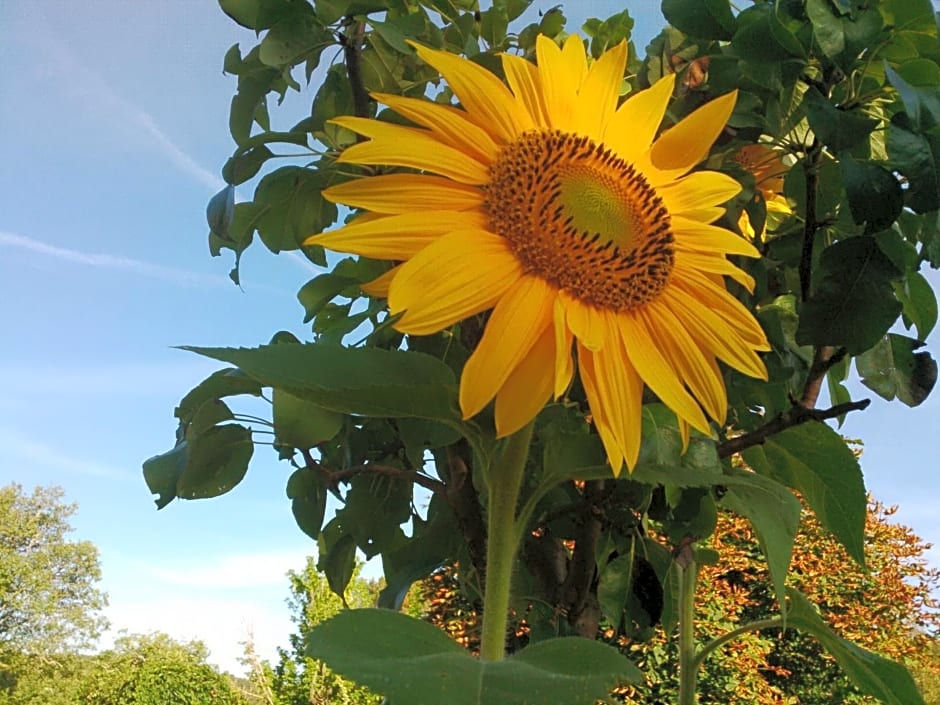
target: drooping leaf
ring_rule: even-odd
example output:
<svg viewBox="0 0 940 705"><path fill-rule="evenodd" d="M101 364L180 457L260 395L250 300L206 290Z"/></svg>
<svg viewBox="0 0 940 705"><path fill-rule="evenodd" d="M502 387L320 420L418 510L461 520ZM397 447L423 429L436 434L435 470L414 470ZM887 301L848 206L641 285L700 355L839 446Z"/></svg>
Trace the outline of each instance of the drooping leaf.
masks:
<svg viewBox="0 0 940 705"><path fill-rule="evenodd" d="M338 213L337 206L322 197L321 191L330 185L333 174L328 168L317 169L294 166L287 166L276 170L263 177L255 191L254 201L263 211L256 217L256 228L264 244L273 252L296 250L307 237L320 232L336 220Z"/></svg>
<svg viewBox="0 0 940 705"><path fill-rule="evenodd" d="M343 427L343 415L291 394L281 389L274 388L272 396L272 411L276 446L286 446L290 448L310 449L325 441L332 439Z"/></svg>
<svg viewBox="0 0 940 705"><path fill-rule="evenodd" d="M408 351L392 351L370 348L345 348L329 345L306 344L302 345L270 345L257 348L182 348L210 358L231 362L264 386L275 387L338 412L379 417L417 417L456 423L461 420L456 401L456 384L453 373L447 365L429 355Z"/></svg>
<svg viewBox="0 0 940 705"><path fill-rule="evenodd" d="M234 215L234 200L235 190L232 185L228 185L211 198L207 206L206 215L211 233L224 240L230 239L229 231Z"/></svg>
<svg viewBox="0 0 940 705"><path fill-rule="evenodd" d="M909 129L909 122L901 116L895 116L887 131L887 151L894 169L905 175L909 185L904 194L906 205L916 212L923 213L940 209L940 136L935 132L917 133Z"/></svg>
<svg viewBox="0 0 940 705"><path fill-rule="evenodd" d="M180 420L181 424L189 424L198 410L206 403L214 400L232 396L244 395L259 396L261 392L261 386L257 381L246 375L236 368L224 368L213 373L185 395L174 411L175 416Z"/></svg>
<svg viewBox="0 0 940 705"><path fill-rule="evenodd" d="M840 241L825 249L820 257L819 272L821 276L812 295L801 308L796 340L800 344L844 346L851 355L858 355L874 345L897 319L902 307L894 296L892 283L901 273L882 252L874 238L863 236Z"/></svg>
<svg viewBox="0 0 940 705"><path fill-rule="evenodd" d="M766 558L777 598L780 604L785 604L785 581L791 557L794 540L799 524L801 511L799 501L786 487L772 479L740 470L732 469L725 474L724 483L727 489L720 502L723 506L748 519L757 534L763 552Z"/></svg>
<svg viewBox="0 0 940 705"><path fill-rule="evenodd" d="M897 398L907 405L913 407L923 402L931 392L937 380L938 368L937 364L928 351L915 352L925 344L908 337L891 333L887 335L876 345L856 359L856 366L864 384L882 397L890 401Z"/></svg>
<svg viewBox="0 0 940 705"><path fill-rule="evenodd" d="M331 590L345 602L345 591L355 571L356 543L355 537L349 533L335 533L328 530L334 524L330 522L319 535L318 540L319 559L317 567L326 577Z"/></svg>
<svg viewBox="0 0 940 705"><path fill-rule="evenodd" d="M216 497L233 489L245 476L254 449L250 428L237 424L226 424L214 427L196 437L189 443L186 467L178 479L176 491L177 496L183 499L199 499Z"/></svg>
<svg viewBox="0 0 940 705"><path fill-rule="evenodd" d="M924 700L910 674L904 666L862 648L838 636L821 617L806 597L794 589L789 589L787 593L789 601L786 617L789 624L798 629L813 634L823 647L834 657L853 684L864 693L874 696L887 705L926 705Z"/></svg>
<svg viewBox="0 0 940 705"><path fill-rule="evenodd" d="M915 86L910 84L886 62L885 69L888 80L896 88L903 103L910 124L915 132L925 133L940 124L940 86Z"/></svg>
<svg viewBox="0 0 940 705"><path fill-rule="evenodd" d="M306 283L298 292L297 297L305 312L304 323L309 323L320 311L325 305L344 289L350 286L359 284L358 280L332 272L328 272L317 276Z"/></svg>
<svg viewBox="0 0 940 705"><path fill-rule="evenodd" d="M867 507L866 492L859 462L840 435L823 423L809 422L785 430L769 438L761 445L746 449L742 454L749 466L756 471L800 492L823 526L832 533L859 565L865 566L864 545L865 520Z"/></svg>
<svg viewBox="0 0 940 705"><path fill-rule="evenodd" d="M288 480L286 491L287 496L291 501L291 509L296 522L301 530L315 541L319 536L325 513L327 494L327 490L322 479L314 468L302 467L295 471Z"/></svg>
<svg viewBox="0 0 940 705"><path fill-rule="evenodd" d="M642 681L642 673L616 650L596 641L572 637L541 641L501 661L481 661L472 656L435 626L389 610L347 610L317 626L308 638L307 655L323 661L335 671L386 696L397 705L493 705L529 705L549 702L555 705L589 705L606 696L617 683Z"/></svg>
<svg viewBox="0 0 940 705"><path fill-rule="evenodd" d="M144 478L151 493L158 496L155 502L158 510L168 505L177 495L176 489L179 478L185 469L188 459L188 444L184 441L179 443L170 451L150 458L143 463L143 470Z"/></svg>
<svg viewBox="0 0 940 705"><path fill-rule="evenodd" d="M270 149L264 145L260 145L238 152L226 162L222 170L223 177L227 183L234 186L246 182L257 174L268 159L274 156Z"/></svg>
<svg viewBox="0 0 940 705"><path fill-rule="evenodd" d="M835 57L845 50L846 41L842 20L834 14L826 0L806 0L806 12L812 24L814 37L825 55L829 57Z"/></svg>

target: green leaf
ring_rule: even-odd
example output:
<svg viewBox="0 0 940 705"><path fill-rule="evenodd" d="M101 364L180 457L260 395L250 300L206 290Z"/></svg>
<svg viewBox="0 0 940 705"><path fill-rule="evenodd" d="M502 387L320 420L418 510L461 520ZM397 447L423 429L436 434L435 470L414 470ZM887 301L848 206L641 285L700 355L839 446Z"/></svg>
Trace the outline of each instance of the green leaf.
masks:
<svg viewBox="0 0 940 705"><path fill-rule="evenodd" d="M922 134L906 129L909 125L908 121L901 116L895 116L887 131L887 150L893 168L907 177L908 187L904 193L906 205L916 212L923 213L940 209L940 136L934 132Z"/></svg>
<svg viewBox="0 0 940 705"><path fill-rule="evenodd" d="M143 470L144 478L151 493L159 496L155 501L158 510L166 506L177 496L176 489L179 478L185 469L188 459L188 445L184 440L170 451L150 458L143 463Z"/></svg>
<svg viewBox="0 0 940 705"><path fill-rule="evenodd" d="M258 30L268 29L283 16L285 12L293 11L292 5L297 5L289 0L219 0L220 7L226 14L239 24L249 29Z"/></svg>
<svg viewBox="0 0 940 705"><path fill-rule="evenodd" d="M242 395L261 396L261 386L258 382L244 374L236 368L229 367L216 371L186 394L175 409L174 414L180 421L181 425L189 424L202 406L208 402L226 397Z"/></svg>
<svg viewBox="0 0 940 705"><path fill-rule="evenodd" d="M229 424L214 427L196 437L189 443L187 464L177 482L176 495L183 499L199 499L216 497L230 491L244 478L254 449L250 428L237 424Z"/></svg>
<svg viewBox="0 0 940 705"><path fill-rule="evenodd" d="M825 55L833 58L845 50L845 34L842 20L833 13L827 0L806 0L806 12L813 26L814 37Z"/></svg>
<svg viewBox="0 0 940 705"><path fill-rule="evenodd" d="M735 28L735 20L728 0L663 0L661 8L664 17L675 28L693 37L726 41L732 38Z"/></svg>
<svg viewBox="0 0 940 705"><path fill-rule="evenodd" d="M317 567L326 577L331 590L342 599L345 605L345 591L355 571L356 541L354 535L346 533L340 534L332 543L324 540L328 535L327 526L318 538L318 545L320 556Z"/></svg>
<svg viewBox="0 0 940 705"><path fill-rule="evenodd" d="M228 185L211 198L207 206L206 214L207 220L211 233L224 240L229 239L229 231L234 215L235 204L234 200L235 190L232 185Z"/></svg>
<svg viewBox="0 0 940 705"><path fill-rule="evenodd" d="M746 449L742 454L749 466L756 471L800 492L820 522L840 542L859 565L864 566L865 521L867 509L866 490L858 461L841 436L824 423L809 422L785 430L769 438L761 445Z"/></svg>
<svg viewBox="0 0 940 705"><path fill-rule="evenodd" d="M757 64L779 62L791 59L802 59L805 52L797 41L794 45L795 38L783 27L775 14L776 10L773 5L761 3L744 9L737 15L736 30L731 41L733 47L743 60Z"/></svg>
<svg viewBox="0 0 940 705"><path fill-rule="evenodd" d="M380 593L377 602L379 607L396 610L400 608L412 584L429 575L457 553L459 531L453 511L445 499L439 493L431 497L427 522L413 516L412 521L414 527L412 537L400 547L382 554L382 559L386 585Z"/></svg>
<svg viewBox="0 0 940 705"><path fill-rule="evenodd" d="M862 355L856 358L856 366L864 384L882 397L890 401L897 398L907 405L913 407L923 402L931 392L936 382L938 371L937 363L928 352L914 352L925 344L908 337L895 334L888 334L878 344Z"/></svg>
<svg viewBox="0 0 940 705"><path fill-rule="evenodd" d="M401 440L405 447L406 455L414 467L421 468L424 464L425 449L433 449L454 444L460 437L459 432L449 426L426 419L402 418L397 422Z"/></svg>
<svg viewBox="0 0 940 705"><path fill-rule="evenodd" d="M291 66L312 58L315 66L324 49L335 43L332 33L319 25L316 16L308 12L295 12L291 16L280 21L271 28L260 44L259 58L263 64L276 67ZM297 7L309 8L306 2L294 3Z"/></svg>
<svg viewBox="0 0 940 705"><path fill-rule="evenodd" d="M902 312L906 327L915 326L919 340L926 340L936 325L938 318L938 303L934 292L930 284L924 276L916 271L908 271L904 281L895 284L895 294L901 302L903 307Z"/></svg>
<svg viewBox="0 0 940 705"><path fill-rule="evenodd" d="M633 580L635 537L630 537L630 551L620 555L607 563L600 572L598 579L597 598L603 615L615 629L619 630Z"/></svg>
<svg viewBox="0 0 940 705"><path fill-rule="evenodd" d="M240 147L245 145L250 138L253 124L266 110L266 97L269 91L275 90L281 75L279 70L261 65L253 51L246 59L246 64L249 57L253 59L252 68L239 74L237 94L232 98L229 117L229 128L233 138Z"/></svg>
<svg viewBox="0 0 940 705"><path fill-rule="evenodd" d="M867 232L871 233L890 227L901 213L904 205L904 194L898 179L889 171L878 164L856 161L846 153L841 153L840 158L840 166L852 216L856 224L867 224Z"/></svg>
<svg viewBox="0 0 940 705"><path fill-rule="evenodd" d="M322 231L338 217L337 207L322 197L321 191L330 184L333 174L328 170L290 166L286 166L268 174L260 181L254 195L254 202L264 210L256 217L256 228L264 244L273 252L296 250L307 237Z"/></svg>
<svg viewBox="0 0 940 705"><path fill-rule="evenodd" d="M300 529L315 541L319 536L325 514L327 491L323 481L318 472L314 468L302 467L294 472L289 478L286 489L287 496L291 501L291 509L296 522Z"/></svg>
<svg viewBox="0 0 940 705"><path fill-rule="evenodd" d="M327 345L306 344L302 345L270 345L257 348L212 348L186 347L182 348L210 358L231 362L263 385L282 389L294 395L341 413L380 417L413 417L459 423L461 418L456 401L456 383L453 372L446 364L428 355L409 351L392 351L370 348L345 348Z"/></svg>
<svg viewBox="0 0 940 705"><path fill-rule="evenodd" d="M834 105L815 88L811 86L804 95L803 104L810 126L817 137L833 151L838 152L864 142L877 125L877 121L857 113L839 109Z"/></svg>
<svg viewBox="0 0 940 705"><path fill-rule="evenodd" d="M244 151L240 150L226 162L222 170L222 175L227 183L234 186L243 183L256 175L267 160L275 155L267 146L252 147Z"/></svg>
<svg viewBox="0 0 940 705"><path fill-rule="evenodd" d="M531 705L536 702L557 705L590 705L606 696L617 683L642 681L642 673L616 650L596 641L574 637L541 641L501 661L480 661L464 650L439 629L425 622L388 610L348 610L316 626L308 637L307 654L326 663L331 669L386 696L397 705Z"/></svg>
<svg viewBox="0 0 940 705"><path fill-rule="evenodd" d="M339 275L334 272L329 272L317 276L306 283L298 292L297 297L305 312L304 323L309 323L322 309L325 305L347 287L360 284L359 280Z"/></svg>
<svg viewBox="0 0 940 705"><path fill-rule="evenodd" d="M874 696L887 705L926 705L912 677L905 667L859 647L837 635L821 617L806 597L794 589L788 589L789 602L786 618L792 626L814 635L823 647L834 657L853 684L864 693Z"/></svg>
<svg viewBox="0 0 940 705"><path fill-rule="evenodd" d="M345 504L336 514L336 520L344 530L354 536L358 546L368 558L393 550L402 544L406 538L400 526L411 519L412 483L408 478L390 477L365 473L355 476L346 495Z"/></svg>
<svg viewBox="0 0 940 705"><path fill-rule="evenodd" d="M295 396L281 389L275 388L272 395L273 419L275 438L275 446L288 446L289 448L310 449L335 437L342 428L344 418L342 414L324 408L312 402Z"/></svg>
<svg viewBox="0 0 940 705"><path fill-rule="evenodd" d="M940 86L914 86L909 83L885 61L885 70L888 80L896 88L903 103L910 124L915 132L925 133L940 124Z"/></svg>
<svg viewBox="0 0 940 705"><path fill-rule="evenodd" d="M902 307L894 296L891 281L901 274L891 261L883 254L874 238L863 236L840 241L823 250L820 260L819 272L822 276L813 294L800 309L800 321L796 339L799 344L846 346L849 355L858 355L874 345L887 331L897 318Z"/></svg>
<svg viewBox="0 0 940 705"><path fill-rule="evenodd" d="M794 540L799 524L801 509L800 504L794 495L781 484L763 476L731 468L723 481L727 489L721 500L723 506L748 519L757 534L763 552L766 558L777 598L781 606L785 600L785 582L791 557Z"/></svg>

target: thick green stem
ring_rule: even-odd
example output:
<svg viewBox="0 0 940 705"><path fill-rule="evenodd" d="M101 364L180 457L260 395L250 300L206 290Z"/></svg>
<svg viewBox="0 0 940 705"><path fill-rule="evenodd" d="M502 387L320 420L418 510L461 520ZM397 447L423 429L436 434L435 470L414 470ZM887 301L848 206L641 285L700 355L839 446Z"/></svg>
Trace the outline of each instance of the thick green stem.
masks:
<svg viewBox="0 0 940 705"><path fill-rule="evenodd" d="M783 618L769 618L748 623L726 633L721 636L714 639L704 646L695 657L692 664L693 669L697 671L711 653L725 644L748 632L759 631L766 629L782 627L785 624Z"/></svg>
<svg viewBox="0 0 940 705"><path fill-rule="evenodd" d="M488 495L487 520L487 554L482 633L480 655L483 660L496 661L504 658L513 565L518 547L518 533L516 529L516 509L532 436L533 424L530 423L508 439L504 451L495 466L491 467L487 477Z"/></svg>
<svg viewBox="0 0 940 705"><path fill-rule="evenodd" d="M679 572L679 675L680 680L678 705L696 705L696 691L697 669L694 630L694 603L697 574L697 566L689 548L687 556L680 554L675 563Z"/></svg>

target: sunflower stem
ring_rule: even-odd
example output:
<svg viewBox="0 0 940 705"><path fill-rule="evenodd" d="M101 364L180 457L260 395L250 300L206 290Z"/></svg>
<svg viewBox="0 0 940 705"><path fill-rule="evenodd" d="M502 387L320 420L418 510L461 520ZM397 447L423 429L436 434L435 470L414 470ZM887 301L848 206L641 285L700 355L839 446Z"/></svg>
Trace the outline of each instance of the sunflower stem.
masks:
<svg viewBox="0 0 940 705"><path fill-rule="evenodd" d="M501 457L487 476L488 496L487 519L487 552L482 634L480 652L481 660L496 661L504 659L506 639L513 564L518 547L518 533L516 529L516 509L533 431L533 422L509 437Z"/></svg>
<svg viewBox="0 0 940 705"><path fill-rule="evenodd" d="M679 692L678 705L695 705L696 701L697 669L694 627L694 603L697 575L697 566L691 555L691 547L687 546L677 558L675 563L679 572Z"/></svg>

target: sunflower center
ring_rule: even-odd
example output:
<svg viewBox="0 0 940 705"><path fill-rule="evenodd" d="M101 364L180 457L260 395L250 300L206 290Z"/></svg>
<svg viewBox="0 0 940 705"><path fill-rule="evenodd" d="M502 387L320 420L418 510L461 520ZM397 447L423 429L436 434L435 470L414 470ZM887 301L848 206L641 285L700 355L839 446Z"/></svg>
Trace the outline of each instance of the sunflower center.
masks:
<svg viewBox="0 0 940 705"><path fill-rule="evenodd" d="M635 168L603 146L583 136L557 131L531 131L503 149L491 170L491 179L486 188L485 206L491 230L507 239L528 273L537 275L584 302L607 309L630 310L650 302L665 288L674 264L674 242L669 215L661 198Z"/></svg>

